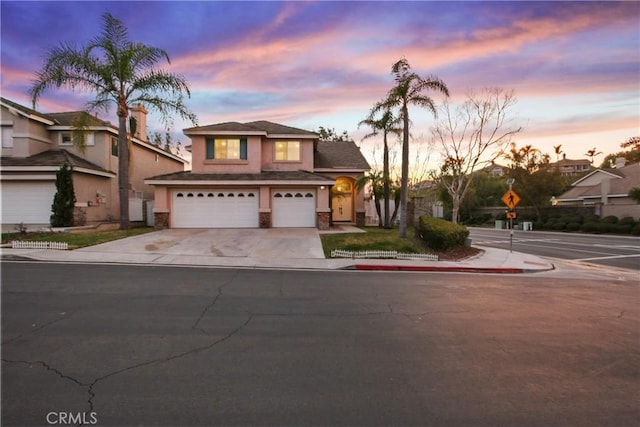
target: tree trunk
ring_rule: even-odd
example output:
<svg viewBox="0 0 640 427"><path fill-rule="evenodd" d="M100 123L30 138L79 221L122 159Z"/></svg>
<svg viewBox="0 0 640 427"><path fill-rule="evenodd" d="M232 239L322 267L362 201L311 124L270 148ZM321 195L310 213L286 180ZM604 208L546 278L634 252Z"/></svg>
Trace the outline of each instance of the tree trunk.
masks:
<svg viewBox="0 0 640 427"><path fill-rule="evenodd" d="M460 207L461 198L457 194L453 196L452 219L452 223L454 224L458 224L458 220Z"/></svg>
<svg viewBox="0 0 640 427"><path fill-rule="evenodd" d="M408 109L405 102L402 108L403 124L402 164L401 165L401 199L399 215L400 216L399 235L401 238L405 238L407 233L407 219L408 197L408 181L409 159L409 124Z"/></svg>
<svg viewBox="0 0 640 427"><path fill-rule="evenodd" d="M118 179L119 191L120 213L120 229L125 230L129 229L129 156L127 130L126 121L128 113L127 108L119 107L118 113L119 119L118 152Z"/></svg>
<svg viewBox="0 0 640 427"><path fill-rule="evenodd" d="M387 134L385 130L384 135L384 140L383 163L383 180L384 192L383 196L384 200L384 215L383 228L392 228L392 223L390 219L390 199L389 156L389 152L387 138Z"/></svg>

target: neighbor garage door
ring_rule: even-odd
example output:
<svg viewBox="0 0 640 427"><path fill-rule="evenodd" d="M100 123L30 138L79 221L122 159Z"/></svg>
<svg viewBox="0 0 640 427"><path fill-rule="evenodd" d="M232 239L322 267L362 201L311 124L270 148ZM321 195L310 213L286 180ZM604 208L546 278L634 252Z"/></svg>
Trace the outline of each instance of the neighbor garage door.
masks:
<svg viewBox="0 0 640 427"><path fill-rule="evenodd" d="M272 217L273 227L316 227L316 198L314 189L304 190L278 190L273 192L272 205Z"/></svg>
<svg viewBox="0 0 640 427"><path fill-rule="evenodd" d="M17 224L21 223L30 224L50 224L51 208L56 190L55 185L53 181L40 181L22 182L2 181L1 188L2 224Z"/></svg>
<svg viewBox="0 0 640 427"><path fill-rule="evenodd" d="M173 220L171 225L175 228L251 228L258 227L259 221L259 193L257 189L247 190L218 190L174 190L172 212Z"/></svg>

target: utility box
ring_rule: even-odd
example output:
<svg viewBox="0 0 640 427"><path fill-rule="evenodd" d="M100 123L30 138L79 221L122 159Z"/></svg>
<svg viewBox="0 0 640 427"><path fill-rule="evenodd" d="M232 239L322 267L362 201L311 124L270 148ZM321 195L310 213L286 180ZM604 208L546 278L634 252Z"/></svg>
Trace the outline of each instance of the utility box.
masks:
<svg viewBox="0 0 640 427"><path fill-rule="evenodd" d="M533 227L532 228L533 223L531 222L523 222L523 231L532 231Z"/></svg>
<svg viewBox="0 0 640 427"><path fill-rule="evenodd" d="M495 220L495 229L504 229L505 227L505 221L503 220Z"/></svg>

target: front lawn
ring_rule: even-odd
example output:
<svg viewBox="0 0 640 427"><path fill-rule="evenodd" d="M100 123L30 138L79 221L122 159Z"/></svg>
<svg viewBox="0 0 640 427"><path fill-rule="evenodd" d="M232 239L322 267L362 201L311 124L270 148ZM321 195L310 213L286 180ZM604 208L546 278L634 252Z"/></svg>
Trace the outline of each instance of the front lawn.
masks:
<svg viewBox="0 0 640 427"><path fill-rule="evenodd" d="M414 234L412 229L407 230L407 238L400 238L398 229L384 229L377 227L361 227L366 233L347 233L325 234L320 235L325 255L325 257L330 258L332 249L339 249L351 251L377 250L394 251L401 253L424 253L426 252Z"/></svg>
<svg viewBox="0 0 640 427"><path fill-rule="evenodd" d="M94 231L78 233L60 232L10 233L3 233L1 239L3 244L8 243L14 240L37 241L60 242L64 242L68 243L70 249L75 249L94 245L133 236L144 234L155 230L151 227L144 227L142 228L135 228L128 230Z"/></svg>

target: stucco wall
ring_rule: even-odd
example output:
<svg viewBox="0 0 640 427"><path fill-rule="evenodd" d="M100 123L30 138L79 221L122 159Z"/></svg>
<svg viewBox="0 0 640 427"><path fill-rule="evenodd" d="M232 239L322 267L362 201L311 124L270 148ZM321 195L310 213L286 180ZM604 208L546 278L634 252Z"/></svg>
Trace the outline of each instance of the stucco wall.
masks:
<svg viewBox="0 0 640 427"><path fill-rule="evenodd" d="M206 159L206 136L191 136L192 144L192 171L195 173L259 173L261 170L261 138L257 136L247 137L247 160ZM226 137L216 135L215 138L224 138ZM230 136L227 138L240 138L237 136Z"/></svg>
<svg viewBox="0 0 640 427"><path fill-rule="evenodd" d="M8 109L2 107L0 110L0 122L4 125L11 125L13 136L13 148L1 149L0 155L5 156L26 157L46 150L52 148L52 142L48 132L44 124L42 123L29 120L22 116L11 114Z"/></svg>
<svg viewBox="0 0 640 427"><path fill-rule="evenodd" d="M119 217L119 202L116 187L114 192L113 183L116 179L101 177L79 173L73 173L74 190L77 206L86 207L86 219L87 223L112 220Z"/></svg>
<svg viewBox="0 0 640 427"><path fill-rule="evenodd" d="M265 139L262 143L262 168L266 170L271 170L290 171L301 170L312 171L314 162L313 141L309 140L281 139ZM300 161L275 161L275 141L300 141Z"/></svg>

